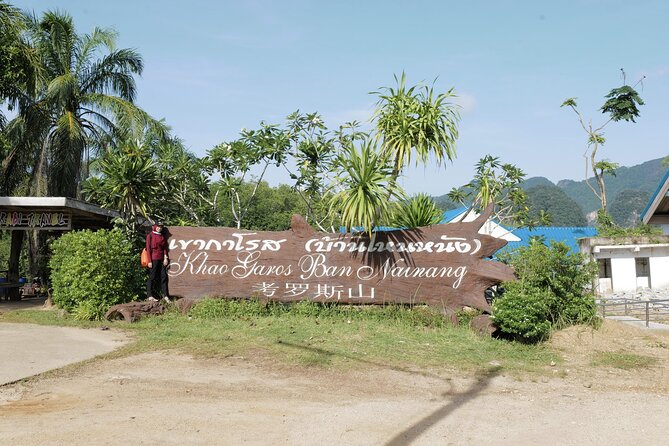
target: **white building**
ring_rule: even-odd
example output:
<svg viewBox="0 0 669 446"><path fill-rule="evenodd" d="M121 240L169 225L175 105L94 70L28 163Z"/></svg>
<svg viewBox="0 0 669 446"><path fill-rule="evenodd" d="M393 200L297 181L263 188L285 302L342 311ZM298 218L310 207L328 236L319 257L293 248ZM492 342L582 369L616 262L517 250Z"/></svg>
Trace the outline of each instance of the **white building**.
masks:
<svg viewBox="0 0 669 446"><path fill-rule="evenodd" d="M669 235L656 236L617 238L616 239L600 237L580 239L580 252L590 255L599 265L598 291L602 294L624 291L634 291L641 288L662 289L669 288Z"/></svg>
<svg viewBox="0 0 669 446"><path fill-rule="evenodd" d="M635 291L642 288L661 289L669 289L669 170L655 192L651 197L648 204L641 215L641 222L662 228L664 235L639 237L615 238L589 238L580 240L580 248L582 253L588 254L599 263L598 291L603 294L611 292L628 291Z"/></svg>

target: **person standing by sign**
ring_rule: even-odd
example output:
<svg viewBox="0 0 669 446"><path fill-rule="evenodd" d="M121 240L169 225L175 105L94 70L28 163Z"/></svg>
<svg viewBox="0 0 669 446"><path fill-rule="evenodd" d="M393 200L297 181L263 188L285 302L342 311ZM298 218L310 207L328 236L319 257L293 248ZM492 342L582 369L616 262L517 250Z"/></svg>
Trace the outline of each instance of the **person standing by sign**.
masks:
<svg viewBox="0 0 669 446"><path fill-rule="evenodd" d="M158 301L162 297L169 302L167 287L167 267L169 264L168 249L166 239L164 235L164 225L162 221L159 221L151 227L153 228L146 238L146 249L149 255L150 263L147 265L149 269L149 277L147 281L147 300L152 301Z"/></svg>

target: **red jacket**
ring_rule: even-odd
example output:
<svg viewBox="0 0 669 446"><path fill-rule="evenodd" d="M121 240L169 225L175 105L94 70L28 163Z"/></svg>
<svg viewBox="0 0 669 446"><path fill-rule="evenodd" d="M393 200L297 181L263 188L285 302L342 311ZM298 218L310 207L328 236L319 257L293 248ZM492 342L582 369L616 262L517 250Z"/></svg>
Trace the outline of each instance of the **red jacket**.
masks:
<svg viewBox="0 0 669 446"><path fill-rule="evenodd" d="M167 244L165 238L162 234L157 232L157 227L158 226L154 225L151 232L147 235L146 242L146 249L152 262L155 261L160 261L162 262L165 257L168 256L168 249Z"/></svg>

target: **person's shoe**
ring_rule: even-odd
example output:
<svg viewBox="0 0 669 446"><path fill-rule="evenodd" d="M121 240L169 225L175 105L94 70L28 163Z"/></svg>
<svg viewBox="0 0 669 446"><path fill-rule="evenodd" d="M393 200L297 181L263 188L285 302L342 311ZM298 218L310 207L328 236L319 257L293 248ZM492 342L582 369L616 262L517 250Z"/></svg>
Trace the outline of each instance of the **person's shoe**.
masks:
<svg viewBox="0 0 669 446"><path fill-rule="evenodd" d="M166 295L163 299L166 303L170 303L171 301L169 297L167 296Z"/></svg>
<svg viewBox="0 0 669 446"><path fill-rule="evenodd" d="M158 302L158 299L157 299L152 296L151 296L147 298L147 301L152 302Z"/></svg>

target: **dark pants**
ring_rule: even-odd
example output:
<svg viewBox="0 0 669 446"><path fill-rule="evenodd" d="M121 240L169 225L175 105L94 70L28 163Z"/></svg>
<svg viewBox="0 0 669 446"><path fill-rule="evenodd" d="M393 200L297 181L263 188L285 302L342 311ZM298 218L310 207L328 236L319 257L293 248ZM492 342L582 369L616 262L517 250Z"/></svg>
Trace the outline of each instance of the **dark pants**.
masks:
<svg viewBox="0 0 669 446"><path fill-rule="evenodd" d="M158 299L162 297L168 296L168 281L166 268L161 260L153 260L151 269L149 267L149 277L147 281L147 298L152 296Z"/></svg>

